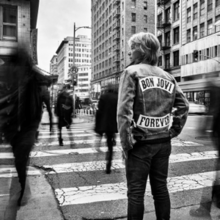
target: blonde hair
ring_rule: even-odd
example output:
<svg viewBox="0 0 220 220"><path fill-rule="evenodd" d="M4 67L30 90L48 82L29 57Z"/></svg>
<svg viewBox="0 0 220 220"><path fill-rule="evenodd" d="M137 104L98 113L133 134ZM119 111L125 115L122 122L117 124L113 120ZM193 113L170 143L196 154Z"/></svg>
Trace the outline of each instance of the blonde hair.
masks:
<svg viewBox="0 0 220 220"><path fill-rule="evenodd" d="M141 52L143 56L143 61L151 65L156 65L158 61L158 59L160 48L160 44L158 39L151 33L139 32L141 33L139 33L132 35L128 42L128 44L130 48L134 47L135 49L136 50Z"/></svg>

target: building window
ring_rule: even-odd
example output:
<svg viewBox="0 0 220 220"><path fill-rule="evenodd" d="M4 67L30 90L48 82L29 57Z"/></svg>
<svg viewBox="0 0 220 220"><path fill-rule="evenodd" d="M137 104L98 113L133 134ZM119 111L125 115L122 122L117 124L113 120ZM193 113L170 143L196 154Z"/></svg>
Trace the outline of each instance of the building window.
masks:
<svg viewBox="0 0 220 220"><path fill-rule="evenodd" d="M166 32L165 35L165 46L170 46L170 32Z"/></svg>
<svg viewBox="0 0 220 220"><path fill-rule="evenodd" d="M198 6L196 2L193 6L193 20L197 19L198 17Z"/></svg>
<svg viewBox="0 0 220 220"><path fill-rule="evenodd" d="M144 28L144 32L148 32L148 29L146 28Z"/></svg>
<svg viewBox="0 0 220 220"><path fill-rule="evenodd" d="M165 69L169 69L170 67L170 54L166 54L165 57Z"/></svg>
<svg viewBox="0 0 220 220"><path fill-rule="evenodd" d="M216 0L216 7L220 5L220 0Z"/></svg>
<svg viewBox="0 0 220 220"><path fill-rule="evenodd" d="M131 26L131 34L135 34L136 32L136 26Z"/></svg>
<svg viewBox="0 0 220 220"><path fill-rule="evenodd" d="M0 6L0 41L1 39L12 40L17 40L17 8L12 6Z"/></svg>
<svg viewBox="0 0 220 220"><path fill-rule="evenodd" d="M198 35L197 31L197 27L196 25L193 29L193 40L197 40Z"/></svg>
<svg viewBox="0 0 220 220"><path fill-rule="evenodd" d="M215 24L215 28L216 32L220 31L220 24L216 25ZM215 22L216 22L220 20L220 15L218 15L217 17L216 15Z"/></svg>
<svg viewBox="0 0 220 220"><path fill-rule="evenodd" d="M214 51L214 55L216 58L218 54L217 53L218 49L217 51L217 46L215 46Z"/></svg>
<svg viewBox="0 0 220 220"><path fill-rule="evenodd" d="M213 5L212 1L214 0L208 0L207 7L207 11L209 11L207 12L212 11L212 3Z"/></svg>
<svg viewBox="0 0 220 220"><path fill-rule="evenodd" d="M200 38L204 37L205 35L205 26L203 22L201 25L200 23Z"/></svg>
<svg viewBox="0 0 220 220"><path fill-rule="evenodd" d="M144 19L147 24L148 21L148 16L146 15L144 15Z"/></svg>
<svg viewBox="0 0 220 220"><path fill-rule="evenodd" d="M165 21L166 23L170 22L171 18L170 20L170 8L168 8L167 10L166 8L165 15Z"/></svg>
<svg viewBox="0 0 220 220"><path fill-rule="evenodd" d="M146 1L144 1L144 10L147 10L148 6L148 2Z"/></svg>
<svg viewBox="0 0 220 220"><path fill-rule="evenodd" d="M178 44L179 42L179 27L178 27L174 29L174 44Z"/></svg>
<svg viewBox="0 0 220 220"><path fill-rule="evenodd" d="M136 0L131 0L132 4L132 8L136 8Z"/></svg>
<svg viewBox="0 0 220 220"><path fill-rule="evenodd" d="M136 13L132 13L131 16L131 20L132 22L136 22Z"/></svg>
<svg viewBox="0 0 220 220"><path fill-rule="evenodd" d="M158 22L158 24L162 24L162 14L163 13L159 14L157 18Z"/></svg>
<svg viewBox="0 0 220 220"><path fill-rule="evenodd" d="M189 63L188 56L187 54L186 56L186 64L188 64Z"/></svg>
<svg viewBox="0 0 220 220"><path fill-rule="evenodd" d="M200 0L200 16L204 16L205 14L205 0Z"/></svg>
<svg viewBox="0 0 220 220"><path fill-rule="evenodd" d="M178 20L179 18L179 1L175 3L174 6L174 21Z"/></svg>
<svg viewBox="0 0 220 220"><path fill-rule="evenodd" d="M209 21L208 19L207 26L207 35L212 34L212 25L213 27L212 23L212 19L210 19Z"/></svg>
<svg viewBox="0 0 220 220"><path fill-rule="evenodd" d="M162 66L162 56L159 56L158 61L158 66Z"/></svg>
<svg viewBox="0 0 220 220"><path fill-rule="evenodd" d="M187 9L187 23L191 22L191 7Z"/></svg>
<svg viewBox="0 0 220 220"><path fill-rule="evenodd" d="M208 47L206 50L206 55L207 59L210 59L210 49Z"/></svg>
<svg viewBox="0 0 220 220"><path fill-rule="evenodd" d="M174 51L176 52L173 52L174 66L179 66L179 51Z"/></svg>

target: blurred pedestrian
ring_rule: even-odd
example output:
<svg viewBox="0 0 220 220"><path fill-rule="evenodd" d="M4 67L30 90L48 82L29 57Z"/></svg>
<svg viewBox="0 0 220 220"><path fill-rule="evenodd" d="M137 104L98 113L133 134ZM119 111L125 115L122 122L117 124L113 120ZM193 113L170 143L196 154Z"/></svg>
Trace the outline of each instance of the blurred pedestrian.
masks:
<svg viewBox="0 0 220 220"><path fill-rule="evenodd" d="M46 85L41 85L39 90L41 102L42 104L42 114L41 118L42 118L44 109L44 104L46 108L49 116L49 118L50 132L52 132L53 120L51 108L50 103L50 94L48 90L48 87L50 84ZM42 124L40 124L38 129L36 133L36 141L38 141L39 130L41 125Z"/></svg>
<svg viewBox="0 0 220 220"><path fill-rule="evenodd" d="M157 38L151 33L137 33L130 38L128 43L130 47L132 60L134 64L126 68L122 74L120 79L118 103L117 115L119 132L122 146L125 158L126 173L128 192L128 220L142 220L144 213L144 197L148 175L150 180L151 189L154 201L155 209L157 220L166 220L170 219L170 202L169 193L167 187L167 182L169 158L171 151L171 138L176 137L181 131L186 121L188 112L188 102L173 76L157 66L158 56L160 48L160 44ZM176 109L171 128L169 130L171 110L174 106Z"/></svg>
<svg viewBox="0 0 220 220"><path fill-rule="evenodd" d="M67 127L65 128L69 129L71 124L72 124L72 119L74 110L73 99L69 85L66 85L58 95L57 102L55 108L55 114L56 114L58 118L58 122L59 138L58 138L60 147L61 146L63 146L62 129L62 127Z"/></svg>
<svg viewBox="0 0 220 220"><path fill-rule="evenodd" d="M96 112L95 127L95 132L100 135L100 140L105 132L105 134L107 139L108 152L107 150L106 157L106 173L109 174L111 173L111 166L113 154L113 147L116 143L115 137L115 133L117 133L117 123L116 118L117 104L117 100L118 94L117 96L117 91L112 85L108 85L107 89L105 93L101 95L98 104L98 108Z"/></svg>
<svg viewBox="0 0 220 220"><path fill-rule="evenodd" d="M215 179L213 182L212 191L208 196L204 189L203 191L200 202L200 206L197 208L192 208L190 211L190 215L196 217L210 217L211 220L211 208L213 201L216 206L216 207L220 209L220 177L218 173L218 170L220 170L220 86L216 84L214 79L211 79L213 80L207 82L207 84L210 94L210 100L208 114L213 117L211 121L212 125L212 138L214 145L216 148L218 152L218 158L216 162L216 174ZM207 123L205 123L203 128L203 132L204 134L207 129ZM210 117L208 118L207 118L206 122L210 121Z"/></svg>
<svg viewBox="0 0 220 220"><path fill-rule="evenodd" d="M82 108L81 101L79 97L77 95L75 103L75 109L77 110Z"/></svg>
<svg viewBox="0 0 220 220"><path fill-rule="evenodd" d="M5 140L11 144L14 157L15 169L16 167L21 188L16 205L20 206L22 201L26 185L27 171L27 166L29 162L29 156L35 141L35 138L38 127L41 120L42 110L42 104L39 91L41 85L50 82L49 78L43 75L35 69L28 53L24 50L18 48L18 51L10 56L9 60L4 63L1 67L1 77L2 75L0 86L1 93L0 94L0 129L4 134Z"/></svg>

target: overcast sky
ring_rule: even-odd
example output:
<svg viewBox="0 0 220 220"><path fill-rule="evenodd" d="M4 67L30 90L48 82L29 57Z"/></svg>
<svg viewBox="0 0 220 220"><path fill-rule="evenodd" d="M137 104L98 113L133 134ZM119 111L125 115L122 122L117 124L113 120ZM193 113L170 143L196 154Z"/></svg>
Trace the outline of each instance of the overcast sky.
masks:
<svg viewBox="0 0 220 220"><path fill-rule="evenodd" d="M73 23L76 22L76 27L85 26L91 26L91 0L40 0L37 25L38 31L38 44L37 48L38 56L38 66L44 70L49 72L50 61L53 55L56 54L56 51L59 45L65 37L69 36L73 36ZM80 29L76 32L76 36L80 34L85 34L91 36L91 29Z"/></svg>

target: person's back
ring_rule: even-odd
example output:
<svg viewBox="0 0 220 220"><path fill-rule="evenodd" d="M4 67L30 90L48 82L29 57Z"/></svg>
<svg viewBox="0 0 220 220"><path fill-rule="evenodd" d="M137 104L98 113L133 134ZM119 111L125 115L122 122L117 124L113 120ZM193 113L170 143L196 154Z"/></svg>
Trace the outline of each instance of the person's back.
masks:
<svg viewBox="0 0 220 220"><path fill-rule="evenodd" d="M105 133L106 132L112 132L116 133L117 131L117 123L116 118L117 106L117 102L118 98L117 93L113 92L108 92L105 94L101 95L98 106L98 111L100 115L100 130Z"/></svg>
<svg viewBox="0 0 220 220"><path fill-rule="evenodd" d="M73 99L71 95L65 90L58 95L57 102L55 108L55 113L58 117L58 121L59 137L59 142L60 146L63 146L62 131L62 127L65 127L69 129L72 122L72 114L74 110L73 103Z"/></svg>
<svg viewBox="0 0 220 220"><path fill-rule="evenodd" d="M154 201L156 216L158 220L170 220L170 199L167 184L169 157L171 153L171 139L180 133L186 121L188 110L188 102L173 76L156 66L158 61L158 56L160 48L160 44L157 38L151 33L138 33L129 38L129 43L133 65L128 66L121 75L120 79L118 105L117 113L118 125L121 142L122 147L126 161L126 174L128 190L128 219L142 220L144 212L144 197L148 175L150 180L151 189ZM172 126L170 128L170 120L172 108L176 108L175 114L173 118Z"/></svg>
<svg viewBox="0 0 220 220"><path fill-rule="evenodd" d="M106 157L107 162L106 165L106 173L109 174L111 173L111 166L113 151L113 147L116 143L115 138L115 133L117 133L117 123L116 119L117 107L117 103L118 97L116 91L114 91L114 89L109 88L107 92L104 94L102 94L99 100L98 104L98 108L96 114L95 131L101 136L102 136L104 132L106 134L107 142L108 149ZM109 87L111 87L110 84Z"/></svg>

